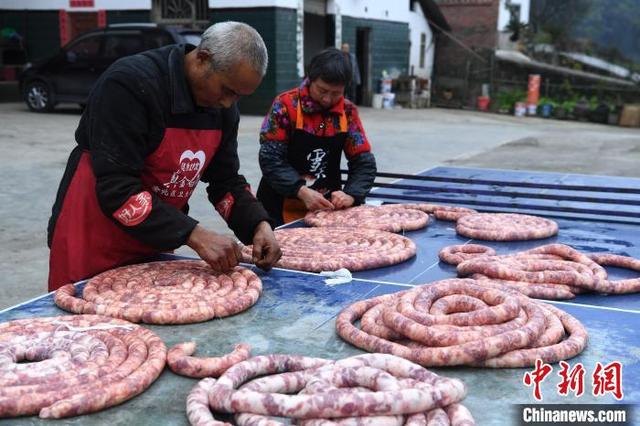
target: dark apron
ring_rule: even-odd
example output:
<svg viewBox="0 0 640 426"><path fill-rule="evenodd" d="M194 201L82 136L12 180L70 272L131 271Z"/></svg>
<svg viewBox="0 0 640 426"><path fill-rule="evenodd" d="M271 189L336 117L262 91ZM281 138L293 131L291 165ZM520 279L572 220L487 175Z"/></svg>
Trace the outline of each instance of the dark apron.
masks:
<svg viewBox="0 0 640 426"><path fill-rule="evenodd" d="M300 175L306 182L306 186L329 196L331 192L341 189L340 161L347 134L347 122L344 111L340 118L340 132L333 136L319 136L303 131L303 117L300 98L298 97L296 116L296 129L292 132L288 145L288 162ZM308 212L302 201L297 198L287 198L277 193L263 177L258 188L257 197L262 203L271 217L278 225L300 219ZM318 130L323 130L327 124L323 122Z"/></svg>
<svg viewBox="0 0 640 426"><path fill-rule="evenodd" d="M174 128L166 128L163 140L155 151L145 159L145 165L141 176L143 191L132 196L114 213L113 218L107 217L100 208L95 190L96 180L91 164L90 152L83 151L65 195L61 210L55 224L51 245L49 278L48 287L52 291L68 283L76 282L117 266L138 261L158 253L155 249L135 239L114 223L114 219L126 226L134 226L142 221L150 214L152 207L151 191L164 202L183 210L204 171L214 156L221 142L221 131Z"/></svg>

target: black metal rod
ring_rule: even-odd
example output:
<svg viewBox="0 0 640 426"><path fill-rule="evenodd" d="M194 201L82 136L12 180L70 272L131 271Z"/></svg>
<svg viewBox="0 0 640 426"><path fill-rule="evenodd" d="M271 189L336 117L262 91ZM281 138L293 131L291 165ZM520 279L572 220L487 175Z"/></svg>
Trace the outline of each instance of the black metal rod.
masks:
<svg viewBox="0 0 640 426"><path fill-rule="evenodd" d="M599 186L571 185L542 183L522 182L514 182L495 180L468 178L461 178L434 176L421 176L405 174L381 172L377 172L376 176L381 177L425 181L457 183L483 185L491 185L517 187L545 189L552 189L572 191L603 192L621 193L636 194L640 194L640 188L603 187ZM341 170L342 173L348 173L348 170Z"/></svg>
<svg viewBox="0 0 640 426"><path fill-rule="evenodd" d="M461 204L480 206L503 207L501 208L522 209L560 212L597 215L627 217L631 217L640 219L640 214L637 212L630 212L613 210L589 209L582 209L570 207L554 206L545 206L503 202L498 202L471 200L457 200L446 198L428 198L408 195L386 194L378 192L373 192L368 194L367 198L383 198L426 202L431 203L435 202Z"/></svg>
<svg viewBox="0 0 640 426"><path fill-rule="evenodd" d="M391 183L374 183L375 187L399 189L412 190L423 192L435 192L439 193L444 192L450 193L469 194L487 195L501 197L511 197L537 199L543 199L563 201L572 201L590 203L640 206L640 200L634 200L594 197L578 196L558 194L542 194L522 192L495 190L484 190L469 188L457 188L433 186L410 185Z"/></svg>

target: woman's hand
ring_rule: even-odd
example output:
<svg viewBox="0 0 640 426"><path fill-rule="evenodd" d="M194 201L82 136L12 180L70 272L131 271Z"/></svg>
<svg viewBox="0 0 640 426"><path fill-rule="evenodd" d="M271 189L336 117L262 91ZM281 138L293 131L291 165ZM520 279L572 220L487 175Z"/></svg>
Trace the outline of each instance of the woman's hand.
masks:
<svg viewBox="0 0 640 426"><path fill-rule="evenodd" d="M330 210L334 209L334 205L328 200L319 192L305 186L302 186L297 193L297 197L304 203L306 208L310 211L321 210Z"/></svg>
<svg viewBox="0 0 640 426"><path fill-rule="evenodd" d="M331 195L331 202L335 209L343 209L348 208L354 205L355 201L353 197L347 194L342 191L334 191Z"/></svg>

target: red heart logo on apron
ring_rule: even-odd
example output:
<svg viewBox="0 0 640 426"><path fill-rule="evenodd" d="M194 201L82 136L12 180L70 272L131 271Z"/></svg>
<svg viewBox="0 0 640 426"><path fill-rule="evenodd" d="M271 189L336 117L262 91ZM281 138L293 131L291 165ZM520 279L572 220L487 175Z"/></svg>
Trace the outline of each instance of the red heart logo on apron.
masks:
<svg viewBox="0 0 640 426"><path fill-rule="evenodd" d="M189 150L183 152L180 158L179 169L179 173L183 179L193 183L196 183L199 178L201 169L205 163L205 156L204 152L200 150L195 153Z"/></svg>

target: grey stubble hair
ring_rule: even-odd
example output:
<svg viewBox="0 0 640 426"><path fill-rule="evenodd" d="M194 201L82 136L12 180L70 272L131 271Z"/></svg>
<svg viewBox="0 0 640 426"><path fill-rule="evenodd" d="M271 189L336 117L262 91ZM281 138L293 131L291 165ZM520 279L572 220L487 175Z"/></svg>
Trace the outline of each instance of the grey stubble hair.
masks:
<svg viewBox="0 0 640 426"><path fill-rule="evenodd" d="M211 68L217 72L228 72L236 65L245 61L262 77L266 74L268 63L268 54L264 41L258 32L252 27L244 23L232 21L226 21L212 25L204 32L198 49L207 51L211 56Z"/></svg>

